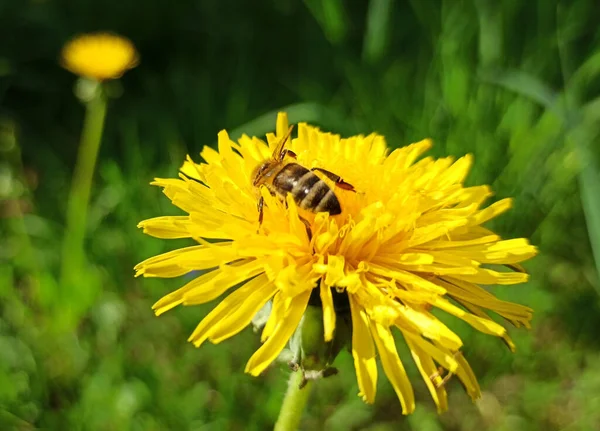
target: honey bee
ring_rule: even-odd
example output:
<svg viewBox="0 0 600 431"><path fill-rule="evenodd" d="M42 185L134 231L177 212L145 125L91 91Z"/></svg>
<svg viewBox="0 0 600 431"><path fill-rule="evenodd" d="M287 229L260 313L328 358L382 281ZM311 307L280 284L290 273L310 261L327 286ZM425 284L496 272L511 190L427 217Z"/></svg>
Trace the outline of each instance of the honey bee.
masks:
<svg viewBox="0 0 600 431"><path fill-rule="evenodd" d="M336 187L350 191L354 191L354 187L332 172L319 168L308 169L296 162L286 160L286 158L296 159L296 154L284 147L290 136L294 126L292 125L286 134L276 146L271 158L267 159L256 167L252 176L252 183L256 188L265 185L272 195L284 200L288 192L291 194L296 204L301 208L314 213L327 212L331 215L339 215L342 211L340 202L334 192L328 185L313 172L318 171L333 181ZM259 215L259 225L263 220L263 208L264 200L261 195L257 204ZM308 222L302 219L307 228L310 238L310 230Z"/></svg>

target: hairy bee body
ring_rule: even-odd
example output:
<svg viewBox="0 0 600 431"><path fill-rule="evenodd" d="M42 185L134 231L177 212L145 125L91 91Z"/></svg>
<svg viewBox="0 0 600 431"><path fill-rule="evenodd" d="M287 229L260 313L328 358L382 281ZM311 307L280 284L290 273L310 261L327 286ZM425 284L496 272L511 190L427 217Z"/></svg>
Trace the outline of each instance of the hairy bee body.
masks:
<svg viewBox="0 0 600 431"><path fill-rule="evenodd" d="M286 161L286 157L297 159L296 153L285 148L285 143L290 137L293 127L292 125L283 138L277 143L271 157L256 166L252 174L252 186L259 188L264 185L274 195L284 200L289 192L298 206L303 209L314 213L327 212L331 215L338 215L342 213L340 202L332 189L313 172L317 171L324 175L335 183L336 187L353 192L355 187L345 181L338 175L325 169L316 167L310 170L295 162ZM262 223L264 199L260 196L257 203L259 227ZM300 217L306 227L308 238L312 238L311 225L307 220Z"/></svg>
<svg viewBox="0 0 600 431"><path fill-rule="evenodd" d="M259 184L264 184L269 190L269 191L282 199L290 192L296 204L303 209L316 213L321 212L327 212L331 215L337 215L342 212L340 203L336 195L330 187L312 171L297 163L293 162L289 163L269 161L268 166L264 166Z"/></svg>

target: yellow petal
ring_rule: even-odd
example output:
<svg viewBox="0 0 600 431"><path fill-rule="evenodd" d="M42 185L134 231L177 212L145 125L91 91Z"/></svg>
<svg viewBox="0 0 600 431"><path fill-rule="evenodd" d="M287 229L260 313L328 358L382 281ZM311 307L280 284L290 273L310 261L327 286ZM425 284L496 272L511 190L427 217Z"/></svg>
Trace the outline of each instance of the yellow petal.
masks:
<svg viewBox="0 0 600 431"><path fill-rule="evenodd" d="M469 220L465 218L460 218L454 221L446 220L436 223L430 223L426 225L418 227L414 230L412 237L407 243L407 247L412 248L446 236L455 229L468 225Z"/></svg>
<svg viewBox="0 0 600 431"><path fill-rule="evenodd" d="M500 272L484 268L477 268L474 273L459 273L455 272L452 277L465 281L478 284L491 285L497 284L502 285L508 285L524 283L528 281L529 275L525 273L504 272Z"/></svg>
<svg viewBox="0 0 600 431"><path fill-rule="evenodd" d="M367 403L373 403L375 399L378 373L376 361L376 354L369 326L369 321L364 311L361 310L354 295L349 295L352 319L352 351L359 389L359 394Z"/></svg>
<svg viewBox="0 0 600 431"><path fill-rule="evenodd" d="M422 289L428 292L442 295L446 293L446 290L439 286L413 273L400 269L392 268L381 265L371 264L368 265L369 271L371 273L383 276L395 280L404 285L412 286L416 289Z"/></svg>
<svg viewBox="0 0 600 431"><path fill-rule="evenodd" d="M204 284L196 286L185 293L183 297L183 305L191 305L202 304L215 299L230 288L251 278L259 274L264 273L264 266L265 262L262 258L251 261L245 261L228 266L223 266L220 271L219 275Z"/></svg>
<svg viewBox="0 0 600 431"><path fill-rule="evenodd" d="M410 340L413 344L418 345L423 352L434 359L438 363L446 369L454 373L457 372L458 364L453 355L448 354L447 351L441 350L434 344L423 338L419 335L409 331L402 331L404 336L407 341Z"/></svg>
<svg viewBox="0 0 600 431"><path fill-rule="evenodd" d="M475 375L468 362L460 352L455 352L454 357L458 365L456 372L457 377L460 379L466 390L469 396L473 399L479 398L481 395L480 388ZM438 345L434 342L441 350L445 350L445 348ZM450 351L446 351L446 354L451 355L454 353Z"/></svg>
<svg viewBox="0 0 600 431"><path fill-rule="evenodd" d="M504 265L522 262L531 258L537 254L537 248L529 244L526 239L521 238L503 241L496 241L492 243L470 246L472 247L456 248L449 252L458 257L473 259L481 263L496 264L500 264Z"/></svg>
<svg viewBox="0 0 600 431"><path fill-rule="evenodd" d="M522 324L528 327L534 311L530 308L522 305L500 300L490 293L482 288L471 283L449 277L442 279L438 279L435 281L448 290L448 294L456 300L461 302L465 307L471 307L476 306L476 308L482 307L493 311L510 321L518 327Z"/></svg>
<svg viewBox="0 0 600 431"><path fill-rule="evenodd" d="M413 412L415 407L414 393L408 377L397 352L394 339L389 329L378 323L374 322L371 325L371 331L379 352L383 368L399 399L402 406L403 414L407 415Z"/></svg>
<svg viewBox="0 0 600 431"><path fill-rule="evenodd" d="M261 336L261 342L263 343L270 337L280 321L283 317L286 310L291 300L291 298L284 296L281 292L277 292L274 297L270 315L263 329Z"/></svg>
<svg viewBox="0 0 600 431"><path fill-rule="evenodd" d="M502 337L506 334L506 329L490 319L485 319L471 314L450 303L449 301L441 298L436 298L432 305L433 305L463 320L479 331L491 335Z"/></svg>
<svg viewBox="0 0 600 431"><path fill-rule="evenodd" d="M209 282L219 275L221 270L217 269L206 273L199 276L182 287L175 291L168 294L155 303L152 308L155 310L155 314L158 316L178 305L182 304L185 294L190 291Z"/></svg>
<svg viewBox="0 0 600 431"><path fill-rule="evenodd" d="M276 288L273 283L269 283L266 276L262 275L251 281L260 287L255 287L238 307L218 323L216 323L210 333L209 337L210 341L216 344L238 333L251 323L252 319L264 305L276 293Z"/></svg>
<svg viewBox="0 0 600 431"><path fill-rule="evenodd" d="M284 316L278 323L272 334L266 341L252 356L247 363L245 371L250 374L257 376L263 372L277 357L283 349L296 329L306 309L311 292L307 291L292 299L288 308Z"/></svg>
<svg viewBox="0 0 600 431"><path fill-rule="evenodd" d="M464 307L471 313L483 319L492 320L481 308L474 305L461 300L455 299L458 303ZM501 338L512 352L516 352L516 347L510 336L506 332ZM516 324L514 326L521 326L516 322L510 321Z"/></svg>
<svg viewBox="0 0 600 431"><path fill-rule="evenodd" d="M432 315L422 310L417 310L411 307L404 306L398 308L400 313L399 318L395 325L402 329L407 328L415 328L421 334L431 340L437 341L442 345L451 350L457 350L461 348L463 344L460 338L445 325Z"/></svg>
<svg viewBox="0 0 600 431"><path fill-rule="evenodd" d="M188 177L195 179L199 181L205 182L205 179L199 165L193 162L193 161L189 155L187 154L186 159L180 169L180 171Z"/></svg>
<svg viewBox="0 0 600 431"><path fill-rule="evenodd" d="M280 112L277 114L276 125L276 133L278 138L280 139L284 137L288 131L289 127L288 116L286 112Z"/></svg>
<svg viewBox="0 0 600 431"><path fill-rule="evenodd" d="M221 243L208 247L204 245L193 246L175 250L147 259L135 266L136 276L142 275L145 277L174 277L182 275L194 270L202 270L215 267L219 265L230 261L236 258L235 252L231 247L231 243Z"/></svg>
<svg viewBox="0 0 600 431"><path fill-rule="evenodd" d="M435 250L460 248L464 248L472 246L476 246L485 244L493 243L501 239L498 235L489 235L467 240L448 240L432 241L421 246L424 248Z"/></svg>
<svg viewBox="0 0 600 431"><path fill-rule="evenodd" d="M337 283L345 277L345 260L344 256L330 255L328 256L327 269L325 275L324 281L326 285L333 287L337 285Z"/></svg>
<svg viewBox="0 0 600 431"><path fill-rule="evenodd" d="M298 209L296 204L293 198L291 193L288 193L287 198L288 214L289 230L291 235L296 239L300 238L302 242L308 246L309 241L307 229L306 225L300 220L298 213ZM304 250L304 255L306 252Z"/></svg>
<svg viewBox="0 0 600 431"><path fill-rule="evenodd" d="M138 228L142 228L144 233L157 238L167 239L186 238L191 237L190 230L194 230L194 224L191 223L188 216L166 216L162 217L157 217L143 221L138 224Z"/></svg>
<svg viewBox="0 0 600 431"><path fill-rule="evenodd" d="M475 215L471 217L470 224L473 225L480 225L501 214L509 210L512 206L512 199L507 198L499 201L480 211Z"/></svg>
<svg viewBox="0 0 600 431"><path fill-rule="evenodd" d="M443 386L437 387L432 380L432 376L436 375L438 372L437 368L431 356L427 355L423 349L421 349L420 344L415 342L410 339L406 338L406 341L414 360L425 383L428 388L433 399L437 407L438 413L442 413L448 409L447 396L446 390Z"/></svg>
<svg viewBox="0 0 600 431"><path fill-rule="evenodd" d="M233 312L247 299L248 295L258 288L262 280L258 276L257 279L252 280L239 288L224 299L203 319L187 340L194 343L197 348L206 340L218 322Z"/></svg>
<svg viewBox="0 0 600 431"><path fill-rule="evenodd" d="M320 288L320 296L322 304L323 315L324 333L324 338L327 343L332 340L334 335L336 320L336 316L331 289L329 286L322 282L321 281Z"/></svg>
<svg viewBox="0 0 600 431"><path fill-rule="evenodd" d="M309 263L305 265L301 265L291 264L282 269L277 275L274 282L282 293L287 296L293 297L305 291L312 290L320 277L312 272L312 264Z"/></svg>
<svg viewBox="0 0 600 431"><path fill-rule="evenodd" d="M469 172L473 162L473 156L470 154L468 154L463 157L459 159L455 162L438 177L437 182L437 187L442 188L446 187L452 184L461 183L463 182Z"/></svg>

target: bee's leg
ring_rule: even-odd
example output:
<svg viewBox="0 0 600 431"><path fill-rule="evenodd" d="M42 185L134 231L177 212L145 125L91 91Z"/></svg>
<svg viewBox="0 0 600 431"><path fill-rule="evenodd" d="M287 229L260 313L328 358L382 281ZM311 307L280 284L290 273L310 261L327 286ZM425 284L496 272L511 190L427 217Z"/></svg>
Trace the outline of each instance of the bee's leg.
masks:
<svg viewBox="0 0 600 431"><path fill-rule="evenodd" d="M442 381L439 386L439 387L443 387L450 379L453 375L453 373L452 372L448 372L446 376L443 377Z"/></svg>
<svg viewBox="0 0 600 431"><path fill-rule="evenodd" d="M309 241L313 240L312 239L312 235L311 226L309 222L304 218L300 216L299 217L299 218L305 226L307 234Z"/></svg>
<svg viewBox="0 0 600 431"><path fill-rule="evenodd" d="M264 205L264 199L261 195L257 203L257 207L259 215L258 219L259 225L259 229L262 224L263 220L264 213L263 209Z"/></svg>
<svg viewBox="0 0 600 431"><path fill-rule="evenodd" d="M450 373L444 376L444 371L445 371L443 367L439 367L436 372L429 376L430 379L436 388L440 388L449 380L449 376L453 375ZM436 381L440 378L442 378L441 382Z"/></svg>
<svg viewBox="0 0 600 431"><path fill-rule="evenodd" d="M321 168L315 167L317 168L312 168L311 171L316 171L320 172L330 179L330 180L334 181L336 186L349 191L355 191L354 186L344 181L340 176L336 174Z"/></svg>
<svg viewBox="0 0 600 431"><path fill-rule="evenodd" d="M284 149L286 150L283 150L283 155L282 159L287 156L292 157L290 158L296 159L297 157L296 153L288 149Z"/></svg>
<svg viewBox="0 0 600 431"><path fill-rule="evenodd" d="M437 371L430 376L430 379L434 384L437 388L443 387L451 378L454 374L454 373L448 370L444 376L445 369L440 366ZM459 350L452 355L455 358L462 354ZM441 382L436 382L437 378L442 378Z"/></svg>

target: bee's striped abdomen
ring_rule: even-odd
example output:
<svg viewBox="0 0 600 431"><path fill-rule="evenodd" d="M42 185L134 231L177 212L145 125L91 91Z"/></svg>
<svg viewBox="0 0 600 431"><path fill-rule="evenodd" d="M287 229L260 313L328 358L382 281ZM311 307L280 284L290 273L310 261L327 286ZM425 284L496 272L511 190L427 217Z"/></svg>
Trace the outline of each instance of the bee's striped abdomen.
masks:
<svg viewBox="0 0 600 431"><path fill-rule="evenodd" d="M311 173L308 169L296 163L289 163L274 176L272 184L276 192L284 197L289 192L291 192L298 183L307 173Z"/></svg>
<svg viewBox="0 0 600 431"><path fill-rule="evenodd" d="M283 168L273 179L272 185L274 190L283 197L288 193L291 193L297 205L306 210L313 212L329 212L330 215L336 215L341 213L341 206L336 196L329 186L313 172L296 163L290 163Z"/></svg>

